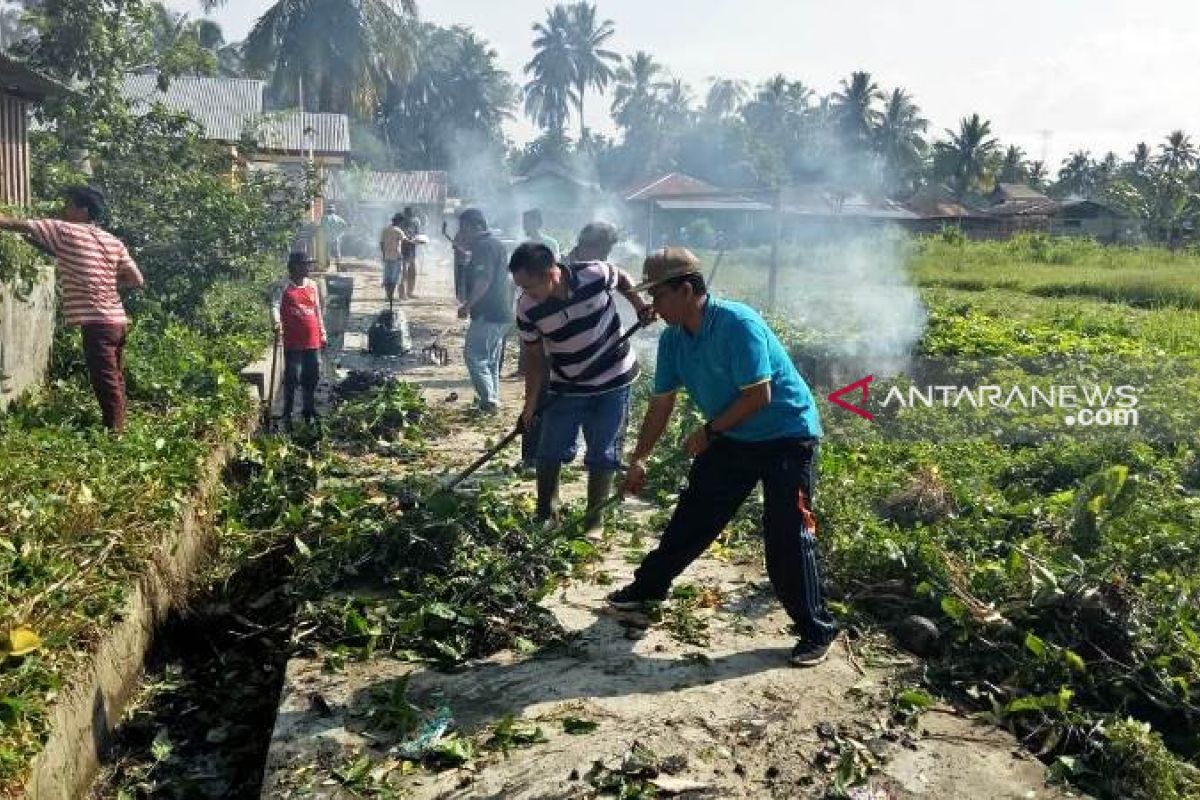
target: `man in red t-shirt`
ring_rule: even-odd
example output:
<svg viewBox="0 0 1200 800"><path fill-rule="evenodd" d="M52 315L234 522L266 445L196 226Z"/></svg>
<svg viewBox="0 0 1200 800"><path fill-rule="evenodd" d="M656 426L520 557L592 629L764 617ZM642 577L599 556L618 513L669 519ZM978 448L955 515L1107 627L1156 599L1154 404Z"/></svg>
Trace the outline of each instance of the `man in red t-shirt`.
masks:
<svg viewBox="0 0 1200 800"><path fill-rule="evenodd" d="M141 288L144 284L142 275L122 242L96 225L104 215L105 205L103 195L93 187L79 186L65 190L66 202L62 220L48 219L26 220L0 216L0 229L24 234L56 258L58 281L61 285L66 325L80 327L84 353L94 391L101 407L105 426L119 433L124 428L126 409L123 351L126 337L127 319L118 291L119 287Z"/></svg>
<svg viewBox="0 0 1200 800"><path fill-rule="evenodd" d="M289 279L277 286L272 301L272 315L276 333L281 334L285 353L285 364L282 418L285 428L290 426L296 386L302 388L302 412L305 423L316 422L315 392L320 376L320 352L327 342L322 310L323 300L319 284L307 277L315 259L303 253L291 253L288 262Z"/></svg>

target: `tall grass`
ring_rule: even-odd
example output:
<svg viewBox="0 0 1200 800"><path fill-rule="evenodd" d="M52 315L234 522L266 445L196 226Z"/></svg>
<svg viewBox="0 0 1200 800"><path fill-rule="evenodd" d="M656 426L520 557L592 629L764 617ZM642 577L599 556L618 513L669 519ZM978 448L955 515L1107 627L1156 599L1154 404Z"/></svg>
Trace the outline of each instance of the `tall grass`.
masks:
<svg viewBox="0 0 1200 800"><path fill-rule="evenodd" d="M911 273L920 285L975 291L1002 288L1043 297L1087 297L1143 308L1171 308L1200 309L1200 253L1191 250L1173 251L1158 247L1129 247L1101 245L1090 239L1055 238L1037 235L1016 237L1005 241L971 242L949 237L928 237L917 241L910 262Z"/></svg>

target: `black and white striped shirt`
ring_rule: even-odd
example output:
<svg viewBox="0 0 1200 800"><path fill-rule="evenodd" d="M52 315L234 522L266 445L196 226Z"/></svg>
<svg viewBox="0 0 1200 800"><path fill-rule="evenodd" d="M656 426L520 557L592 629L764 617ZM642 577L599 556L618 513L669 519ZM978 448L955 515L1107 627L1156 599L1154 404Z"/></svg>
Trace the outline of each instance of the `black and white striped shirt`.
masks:
<svg viewBox="0 0 1200 800"><path fill-rule="evenodd" d="M563 267L569 293L565 300L553 297L539 303L525 293L520 297L517 310L517 325L523 342L529 344L543 343L550 362L550 389L565 394L599 394L621 388L632 383L638 377L638 365L631 349L626 342L614 351L613 346L621 334L621 324L614 297L620 274L617 268L605 262L585 262Z"/></svg>

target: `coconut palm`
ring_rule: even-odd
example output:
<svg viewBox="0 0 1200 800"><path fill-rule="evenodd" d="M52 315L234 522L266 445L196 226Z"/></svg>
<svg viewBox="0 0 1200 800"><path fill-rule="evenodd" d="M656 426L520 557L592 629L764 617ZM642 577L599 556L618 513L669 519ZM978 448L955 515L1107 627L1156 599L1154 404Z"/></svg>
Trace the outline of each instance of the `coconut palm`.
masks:
<svg viewBox="0 0 1200 800"><path fill-rule="evenodd" d="M243 51L248 69L271 77L273 90L280 99L297 98L299 83L304 82L305 106L319 111L373 113L386 87L410 77L415 67L414 26L415 0L277 0L259 19L246 38Z"/></svg>
<svg viewBox="0 0 1200 800"><path fill-rule="evenodd" d="M712 78L706 98L704 111L706 115L718 119L728 117L737 111L744 104L749 94L748 84L742 80L719 78Z"/></svg>
<svg viewBox="0 0 1200 800"><path fill-rule="evenodd" d="M951 189L956 196L961 198L969 191L975 188L986 173L988 164L997 155L998 143L991 135L990 121L982 120L978 114L960 119L959 131L946 130L947 139L934 144L937 172L948 179Z"/></svg>
<svg viewBox="0 0 1200 800"><path fill-rule="evenodd" d="M852 74L849 80L841 80L841 91L833 93L831 98L834 117L841 133L847 142L861 148L866 148L872 140L880 119L880 112L874 108L875 101L883 101L884 96L868 72L858 71Z"/></svg>
<svg viewBox="0 0 1200 800"><path fill-rule="evenodd" d="M612 20L598 20L595 3L577 2L568 7L569 23L567 29L567 37L570 49L574 80L574 100L579 116L581 141L586 138L586 125L584 116L586 92L592 88L602 95L614 77L615 65L620 63L620 55L604 47L616 32Z"/></svg>
<svg viewBox="0 0 1200 800"><path fill-rule="evenodd" d="M1133 175L1140 176L1148 175L1152 165L1152 154L1149 145L1144 142L1140 142L1135 147L1131 154L1131 160L1128 166Z"/></svg>
<svg viewBox="0 0 1200 800"><path fill-rule="evenodd" d="M656 96L670 85L661 78L666 77L666 69L649 54L643 51L639 51L633 55L627 57L626 63L617 69L611 109L614 120L627 131L649 122L653 115Z"/></svg>
<svg viewBox="0 0 1200 800"><path fill-rule="evenodd" d="M535 123L558 139L563 139L571 105L575 103L575 73L570 30L572 21L566 6L558 5L548 12L546 21L533 24L535 56L523 67L530 80L524 86L525 110Z"/></svg>
<svg viewBox="0 0 1200 800"><path fill-rule="evenodd" d="M1048 173L1043 161L1038 160L1029 163L1027 167L1027 176L1026 180L1029 186L1040 191L1044 190L1048 177Z"/></svg>
<svg viewBox="0 0 1200 800"><path fill-rule="evenodd" d="M660 102L660 116L664 123L676 126L690 121L693 115L692 105L693 101L693 95L690 87L683 80L675 79L670 82L663 93Z"/></svg>
<svg viewBox="0 0 1200 800"><path fill-rule="evenodd" d="M913 101L910 95L900 88L896 88L887 96L875 137L877 149L884 161L893 189L898 189L909 182L919 171L928 148L924 135L929 122L920 115L920 110Z"/></svg>
<svg viewBox="0 0 1200 800"><path fill-rule="evenodd" d="M1197 162L1197 152L1189 137L1182 130L1177 130L1169 134L1164 143L1160 147L1159 166L1171 172L1183 172L1192 168Z"/></svg>
<svg viewBox="0 0 1200 800"><path fill-rule="evenodd" d="M1096 165L1088 151L1076 151L1068 156L1063 162L1059 172L1055 189L1057 194L1063 196L1071 196L1088 199L1094 194L1096 186Z"/></svg>
<svg viewBox="0 0 1200 800"><path fill-rule="evenodd" d="M1025 151L1017 145L1011 145L1005 150L997 177L997 181L1001 183L1020 184L1028 182L1029 178L1028 168L1025 161Z"/></svg>

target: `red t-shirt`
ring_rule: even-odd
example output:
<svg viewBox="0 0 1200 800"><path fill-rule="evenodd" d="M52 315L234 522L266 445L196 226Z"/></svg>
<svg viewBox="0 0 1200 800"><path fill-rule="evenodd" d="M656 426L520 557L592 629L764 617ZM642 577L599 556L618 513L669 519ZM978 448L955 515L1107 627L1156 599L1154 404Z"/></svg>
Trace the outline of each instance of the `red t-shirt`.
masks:
<svg viewBox="0 0 1200 800"><path fill-rule="evenodd" d="M321 310L318 290L315 284L310 282L298 286L289 281L283 291L280 306L280 316L285 350L308 350L319 349L322 344Z"/></svg>

